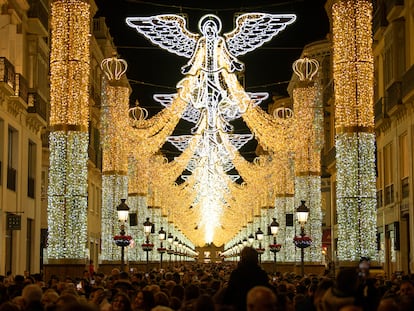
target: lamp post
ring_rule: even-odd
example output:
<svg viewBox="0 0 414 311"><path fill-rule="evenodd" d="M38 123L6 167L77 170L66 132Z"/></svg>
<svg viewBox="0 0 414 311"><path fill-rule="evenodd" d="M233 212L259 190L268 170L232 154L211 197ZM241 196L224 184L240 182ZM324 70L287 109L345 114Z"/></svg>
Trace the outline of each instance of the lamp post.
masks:
<svg viewBox="0 0 414 311"><path fill-rule="evenodd" d="M277 244L276 238L279 228L279 224L276 220L276 218L273 218L271 223L270 226L270 230L273 237L273 244L269 245L270 251L273 252L274 256L274 272L276 272L276 268L277 254L280 250L281 246L280 244Z"/></svg>
<svg viewBox="0 0 414 311"><path fill-rule="evenodd" d="M120 239L115 239L116 244L121 247L121 271L124 271L124 248L130 244L130 239L127 239L127 236L125 236L125 223L128 219L129 213L129 208L127 204L125 203L126 199L121 199L121 203L116 207L117 212L119 221L121 222L120 229Z"/></svg>
<svg viewBox="0 0 414 311"><path fill-rule="evenodd" d="M261 255L263 254L264 250L262 247L262 243L261 243L263 239L264 235L263 231L259 228L258 229L256 232L256 237L259 242L259 248L258 246L257 251L259 255L259 264L261 264Z"/></svg>
<svg viewBox="0 0 414 311"><path fill-rule="evenodd" d="M248 241L251 246L254 240L254 238L253 234L250 234L248 237Z"/></svg>
<svg viewBox="0 0 414 311"><path fill-rule="evenodd" d="M171 265L171 257L174 252L172 248L173 240L173 236L170 231L170 233L168 235L167 239L169 246L168 250L167 251L167 252L169 256L169 265Z"/></svg>
<svg viewBox="0 0 414 311"><path fill-rule="evenodd" d="M176 236L173 242L173 244L175 248L175 261L177 262L178 255L178 251L177 248L179 244L179 241L177 237Z"/></svg>
<svg viewBox="0 0 414 311"><path fill-rule="evenodd" d="M158 235L160 242L160 248L159 246L158 251L160 254L160 269L162 269L162 265L163 255L164 254L166 250L163 246L163 241L164 241L166 237L166 233L163 229L163 227L162 226L159 232L158 231Z"/></svg>
<svg viewBox="0 0 414 311"><path fill-rule="evenodd" d="M146 240L144 244L143 245L143 249L146 253L146 269L148 272L149 258L149 251L151 251L153 247L153 243L152 245L149 240L149 236L151 232L153 224L149 221L149 218L146 218L146 220L143 224L144 228L144 233L146 237Z"/></svg>
<svg viewBox="0 0 414 311"><path fill-rule="evenodd" d="M305 201L303 199L300 206L296 209L296 211L297 219L301 227L300 237L295 237L294 241L295 245L301 249L301 275L304 276L304 249L310 246L312 241L310 238L305 236L305 227L304 227L307 222L309 214L309 208L305 205Z"/></svg>

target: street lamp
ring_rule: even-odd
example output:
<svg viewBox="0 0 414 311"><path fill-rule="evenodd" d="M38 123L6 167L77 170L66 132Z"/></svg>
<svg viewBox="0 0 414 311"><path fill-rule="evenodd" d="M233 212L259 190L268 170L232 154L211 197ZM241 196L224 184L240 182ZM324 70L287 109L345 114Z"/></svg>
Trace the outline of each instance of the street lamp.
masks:
<svg viewBox="0 0 414 311"><path fill-rule="evenodd" d="M166 233L163 229L163 227L162 226L159 232L158 231L158 235L160 242L160 248L159 246L158 251L160 254L160 269L162 269L162 264L163 254L164 254L166 250L163 246L163 242L166 238Z"/></svg>
<svg viewBox="0 0 414 311"><path fill-rule="evenodd" d="M149 218L146 218L146 220L143 224L144 228L144 233L146 237L146 241L145 242L142 246L144 251L146 252L146 268L148 272L149 256L149 251L152 251L154 245L150 243L149 238L149 236L151 232L153 224L149 221Z"/></svg>
<svg viewBox="0 0 414 311"><path fill-rule="evenodd" d="M177 263L178 253L177 248L179 244L179 240L178 240L177 236L176 236L173 242L173 243L175 250L175 260Z"/></svg>
<svg viewBox="0 0 414 311"><path fill-rule="evenodd" d="M261 255L263 254L264 250L261 243L263 239L264 235L263 231L259 228L258 229L256 232L256 237L259 242L259 248L258 246L257 251L259 255L259 264L261 264Z"/></svg>
<svg viewBox="0 0 414 311"><path fill-rule="evenodd" d="M273 218L271 223L270 226L270 231L273 236L273 244L269 245L270 251L274 253L274 272L276 272L276 268L277 254L280 250L281 246L280 244L277 244L276 238L279 228L279 224L276 220L276 218Z"/></svg>
<svg viewBox="0 0 414 311"><path fill-rule="evenodd" d="M253 234L250 234L248 237L248 241L251 246L254 240L254 238Z"/></svg>
<svg viewBox="0 0 414 311"><path fill-rule="evenodd" d="M171 265L171 257L174 252L174 250L172 248L173 240L173 236L170 231L170 233L168 235L167 239L169 246L168 250L167 251L167 252L169 256L169 265Z"/></svg>
<svg viewBox="0 0 414 311"><path fill-rule="evenodd" d="M128 219L129 213L129 208L127 204L125 203L126 199L121 199L121 203L116 207L117 212L119 221L121 222L120 229L120 237L118 238L114 238L117 245L121 247L121 271L124 271L124 248L130 244L130 238L132 237L125 235L125 223Z"/></svg>
<svg viewBox="0 0 414 311"><path fill-rule="evenodd" d="M303 199L300 206L296 209L296 211L297 219L301 227L300 237L296 236L294 240L295 246L301 249L301 275L304 276L304 249L310 246L312 241L310 238L305 235L305 225L307 222L309 214L309 208L305 205L305 201Z"/></svg>

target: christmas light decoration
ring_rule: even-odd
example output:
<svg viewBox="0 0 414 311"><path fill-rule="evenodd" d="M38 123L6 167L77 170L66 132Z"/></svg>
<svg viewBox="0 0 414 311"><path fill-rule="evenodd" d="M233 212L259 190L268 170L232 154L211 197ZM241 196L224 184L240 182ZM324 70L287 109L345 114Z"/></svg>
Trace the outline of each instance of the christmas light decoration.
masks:
<svg viewBox="0 0 414 311"><path fill-rule="evenodd" d="M295 205L298 206L301 201L306 201L310 209L310 215L304 229L313 241L309 250L305 252L305 258L307 261L320 262L322 259L322 226L320 165L321 161L320 153L323 146L322 141L318 138L323 135L323 119L318 116L322 115L323 109L318 84L313 81L318 72L319 64L317 60L305 57L295 61L292 67L299 80L293 92L293 109L295 112L295 123L296 127L295 136Z"/></svg>
<svg viewBox="0 0 414 311"><path fill-rule="evenodd" d="M234 166L233 160L237 155L237 150L253 137L251 134L238 134L228 133L234 129L229 122L240 117L250 109L256 109L256 105L268 95L261 93L249 94L244 91L233 72L243 70L243 65L235 57L244 54L260 46L278 33L295 20L295 15L275 15L260 13L251 13L238 16L236 29L230 33L220 36L221 22L219 18L213 15L207 15L200 19L199 26L201 35L189 32L182 17L175 15L161 15L149 17L135 17L127 18L127 24L148 38L155 44L169 51L191 59L181 70L187 76L177 84L178 94L154 95L155 99L167 108L156 117L146 120L140 117L142 112L135 114L139 116L134 123L136 130L131 137L134 147L134 154L150 155L152 159L166 139L185 154L176 160L182 163L186 160L185 166L175 165L176 168L184 168L191 174L183 176L184 184L174 186L169 176L167 184L162 178L155 177L151 182L153 188L164 190L160 192L166 209L173 211L175 222L199 244L214 242L219 245L237 231L237 224L229 222L230 215L236 215L235 205L230 203L234 199L231 189L238 190L233 184L240 176L227 174ZM168 137L164 135L170 134L178 121L179 116L195 124L191 135ZM250 177L250 183L245 189L250 188L249 195L261 186ZM145 143L145 138L151 137L151 146ZM170 164L165 163L155 167L160 169ZM239 165L248 167L239 157ZM273 126L271 116L267 125ZM261 181L269 178L263 173ZM275 148L277 137L270 148ZM144 138L140 144L136 137ZM252 175L245 169L246 176ZM184 211L189 205L191 211ZM169 118L161 119L169 113ZM166 176L156 174L150 176ZM161 194L168 193L168 197Z"/></svg>
<svg viewBox="0 0 414 311"><path fill-rule="evenodd" d="M102 197L101 228L102 232L101 237L102 241L101 246L101 259L108 261L119 259L120 254L117 248L111 239L118 230L117 225L118 219L115 207L118 205L121 199L127 199L128 175L128 154L129 150L127 146L128 142L125 138L128 137L128 119L129 97L129 89L126 81L122 79L127 69L127 63L123 60L115 56L102 60L101 67L106 76L102 80L101 128L103 165L102 170ZM124 225L125 232L128 232L129 228L127 221Z"/></svg>
<svg viewBox="0 0 414 311"><path fill-rule="evenodd" d="M334 3L332 7L333 53L333 74L335 86L335 113L336 147L338 236L338 245L337 256L340 261L357 261L362 257L376 258L376 196L375 173L375 144L373 102L373 75L372 32L372 6L369 0L342 0Z"/></svg>
<svg viewBox="0 0 414 311"><path fill-rule="evenodd" d="M50 161L48 199L48 246L47 253L49 260L77 259L82 260L87 257L87 176L89 103L88 90L90 65L89 39L90 27L90 6L87 1L73 0L52 0L51 5L51 18L50 95Z"/></svg>

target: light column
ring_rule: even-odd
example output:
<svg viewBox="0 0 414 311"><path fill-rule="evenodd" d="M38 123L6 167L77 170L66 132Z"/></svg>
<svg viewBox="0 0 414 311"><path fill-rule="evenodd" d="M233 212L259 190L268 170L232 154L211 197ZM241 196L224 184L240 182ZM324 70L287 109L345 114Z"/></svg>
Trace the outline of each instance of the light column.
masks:
<svg viewBox="0 0 414 311"><path fill-rule="evenodd" d="M373 75L374 71L372 45L372 8L371 1L363 0L344 0L335 2L332 6L333 60L333 68L335 104L336 156L337 180L336 194L337 198L338 236L337 257L340 262L347 262L358 261L362 256L372 258L376 256L376 209L375 144L373 102Z"/></svg>
<svg viewBox="0 0 414 311"><path fill-rule="evenodd" d="M51 27L50 86L50 134L49 138L50 152L49 186L48 191L48 258L50 263L56 260L68 259L78 261L87 257L86 251L88 235L87 230L87 178L89 101L88 92L90 65L89 37L90 33L90 8L89 1L73 0L52 0L51 5Z"/></svg>
<svg viewBox="0 0 414 311"><path fill-rule="evenodd" d="M119 260L119 251L113 240L114 235L118 233L118 219L115 207L121 199L127 199L128 187L128 137L127 133L129 102L129 88L123 76L127 69L127 65L125 61L114 56L106 59L101 62L101 67L105 75L102 81L102 97L101 120L102 146L103 157L102 170L102 184L101 239L101 260L106 261ZM124 221L125 230L128 231L128 221Z"/></svg>
<svg viewBox="0 0 414 311"><path fill-rule="evenodd" d="M322 231L321 186L321 150L324 142L319 138L323 136L323 121L319 89L316 77L319 66L318 60L305 57L294 62L293 69L299 80L293 92L293 104L295 115L295 121L296 127L295 136L295 205L304 200L311 206L309 220L306 225L306 231L311 237L313 241L309 251L305 255L306 261L317 262L322 262Z"/></svg>

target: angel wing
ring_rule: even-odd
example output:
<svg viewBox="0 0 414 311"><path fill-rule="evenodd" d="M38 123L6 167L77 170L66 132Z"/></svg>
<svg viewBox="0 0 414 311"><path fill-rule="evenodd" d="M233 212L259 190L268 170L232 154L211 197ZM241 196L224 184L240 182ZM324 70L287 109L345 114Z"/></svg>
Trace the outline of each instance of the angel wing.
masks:
<svg viewBox="0 0 414 311"><path fill-rule="evenodd" d="M259 47L269 41L281 31L285 29L287 25L293 23L296 19L296 15L292 14L278 14L256 13L248 13L239 16L236 20L236 28L229 33L224 34L229 52L235 56L243 55Z"/></svg>
<svg viewBox="0 0 414 311"><path fill-rule="evenodd" d="M182 16L166 14L164 15L159 15L148 17L130 17L126 18L127 25L135 29L142 34L154 44L175 54L189 58L191 57L195 49L197 41L200 35L192 33L186 29L186 21Z"/></svg>

